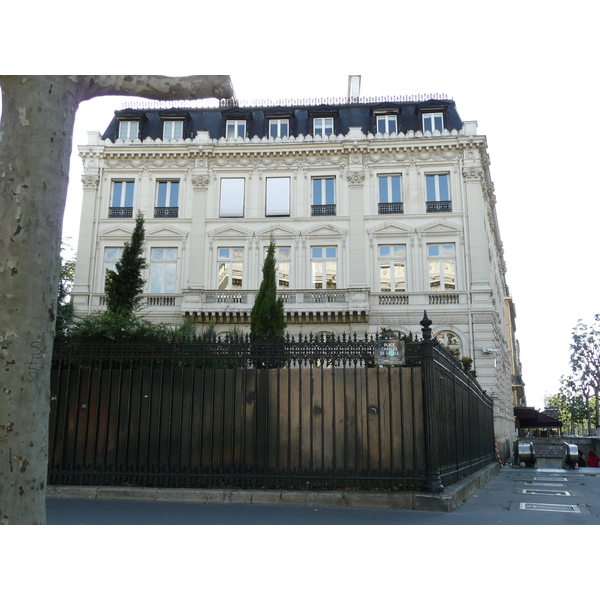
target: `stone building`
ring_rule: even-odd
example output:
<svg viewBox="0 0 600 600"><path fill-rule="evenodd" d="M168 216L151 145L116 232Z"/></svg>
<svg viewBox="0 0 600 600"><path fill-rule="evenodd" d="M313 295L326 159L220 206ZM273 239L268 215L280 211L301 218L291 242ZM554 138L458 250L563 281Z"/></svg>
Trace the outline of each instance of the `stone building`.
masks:
<svg viewBox="0 0 600 600"><path fill-rule="evenodd" d="M263 259L272 236L277 246L279 290L284 299L289 333L374 333L385 327L403 333L418 332L424 309L433 321L434 333L448 346L472 358L479 382L495 400L497 439L507 446L514 435L513 404L524 404L513 304L505 280L505 265L495 209L496 200L490 176L486 137L477 133L477 122L461 120L454 101L443 96L361 98L354 87L360 79L351 77L348 96L340 99L274 102L225 102L192 106L145 103L118 110L104 133L90 132L79 152L84 164L82 215L73 296L76 315L102 310L105 272L118 261L124 242L129 240L137 210L145 215L148 270L144 314L157 321L179 323L191 316L199 329L215 322L217 332L249 329L250 312L260 284Z"/></svg>

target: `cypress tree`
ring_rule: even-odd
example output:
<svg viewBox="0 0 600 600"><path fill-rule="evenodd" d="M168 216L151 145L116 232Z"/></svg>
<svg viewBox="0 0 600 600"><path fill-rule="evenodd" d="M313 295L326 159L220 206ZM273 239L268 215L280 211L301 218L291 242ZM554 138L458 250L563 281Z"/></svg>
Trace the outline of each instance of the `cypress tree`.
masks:
<svg viewBox="0 0 600 600"><path fill-rule="evenodd" d="M148 266L143 256L145 234L143 212L138 212L130 243L126 242L121 258L116 264L114 271L107 270L105 287L107 310L115 314L121 312L130 314L138 308L141 301L140 297L145 281L142 276L142 270Z"/></svg>
<svg viewBox="0 0 600 600"><path fill-rule="evenodd" d="M263 274L263 279L252 309L251 316L251 334L255 334L273 337L282 337L286 326L284 311L284 304L282 298L277 298L275 246L275 241L271 239L262 270Z"/></svg>

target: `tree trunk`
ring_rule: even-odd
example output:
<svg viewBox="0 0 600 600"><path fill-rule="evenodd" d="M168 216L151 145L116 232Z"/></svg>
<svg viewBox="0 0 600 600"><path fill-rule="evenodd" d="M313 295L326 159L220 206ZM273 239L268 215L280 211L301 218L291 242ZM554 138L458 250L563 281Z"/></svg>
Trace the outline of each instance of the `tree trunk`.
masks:
<svg viewBox="0 0 600 600"><path fill-rule="evenodd" d="M0 127L0 522L4 524L44 524L48 452L48 421L50 401L50 374L60 268L60 245L74 122L79 102L101 95L135 95L159 100L233 96L230 80L224 76L177 78L145 76L0 76L2 92L2 119Z"/></svg>

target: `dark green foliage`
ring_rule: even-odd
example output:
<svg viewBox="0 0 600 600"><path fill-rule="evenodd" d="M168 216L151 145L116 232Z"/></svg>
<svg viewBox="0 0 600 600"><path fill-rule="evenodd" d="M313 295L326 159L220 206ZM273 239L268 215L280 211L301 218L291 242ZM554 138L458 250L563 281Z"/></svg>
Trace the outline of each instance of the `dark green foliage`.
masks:
<svg viewBox="0 0 600 600"><path fill-rule="evenodd" d="M139 307L141 295L145 281L142 276L142 270L148 266L143 255L145 234L143 213L138 212L130 243L126 242L121 259L116 264L115 271L107 271L105 288L107 307L107 311L115 314L120 312L131 313Z"/></svg>
<svg viewBox="0 0 600 600"><path fill-rule="evenodd" d="M286 325L283 298L277 298L275 247L275 241L271 240L263 266L263 279L251 313L251 334L256 334L264 336L277 337L283 336Z"/></svg>
<svg viewBox="0 0 600 600"><path fill-rule="evenodd" d="M58 339L64 338L67 334L73 320L73 306L70 297L74 276L75 264L75 259L65 260L61 255L61 266L57 305L56 327L55 332ZM60 250L65 251L64 243Z"/></svg>

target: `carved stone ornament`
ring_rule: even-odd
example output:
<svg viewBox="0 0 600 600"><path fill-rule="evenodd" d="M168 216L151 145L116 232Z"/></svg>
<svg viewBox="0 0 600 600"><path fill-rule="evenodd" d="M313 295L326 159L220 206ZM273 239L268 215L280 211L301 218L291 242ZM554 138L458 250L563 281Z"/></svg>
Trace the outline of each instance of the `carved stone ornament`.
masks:
<svg viewBox="0 0 600 600"><path fill-rule="evenodd" d="M198 175L192 177L192 182L194 187L205 188L207 188L210 181L210 179L209 175Z"/></svg>
<svg viewBox="0 0 600 600"><path fill-rule="evenodd" d="M98 175L83 175L81 179L84 188L97 188L99 184L100 179Z"/></svg>
<svg viewBox="0 0 600 600"><path fill-rule="evenodd" d="M463 169L463 176L465 179L478 180L482 180L483 178L483 172L481 169L477 168L467 168Z"/></svg>
<svg viewBox="0 0 600 600"><path fill-rule="evenodd" d="M364 171L351 171L347 173L347 178L350 185L360 186L364 185L365 175Z"/></svg>

